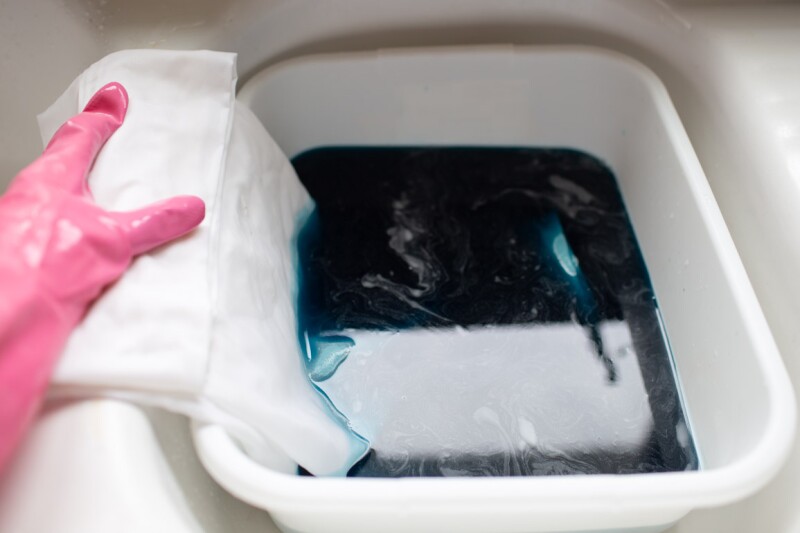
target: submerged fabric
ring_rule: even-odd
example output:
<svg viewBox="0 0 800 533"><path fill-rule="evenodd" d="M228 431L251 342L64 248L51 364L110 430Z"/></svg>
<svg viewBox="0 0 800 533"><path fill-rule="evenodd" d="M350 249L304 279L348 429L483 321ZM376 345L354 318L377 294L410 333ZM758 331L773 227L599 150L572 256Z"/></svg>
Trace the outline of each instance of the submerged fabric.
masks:
<svg viewBox="0 0 800 533"><path fill-rule="evenodd" d="M207 218L196 232L173 245L136 259L129 272L98 301L72 336L54 378L57 391L72 394L107 394L168 407L198 418L223 423L255 459L288 471L298 462L317 475L341 474L366 451L365 444L349 432L305 377L295 335L291 265L293 231L297 217L308 208L309 199L284 155L250 111L235 105L235 54L200 51L126 51L113 54L88 68L38 121L45 143L63 121L80 109L97 89L109 81L119 81L129 90L130 104L125 123L103 149L89 178L97 203L108 209L124 210L176 194L196 194L207 203Z"/></svg>

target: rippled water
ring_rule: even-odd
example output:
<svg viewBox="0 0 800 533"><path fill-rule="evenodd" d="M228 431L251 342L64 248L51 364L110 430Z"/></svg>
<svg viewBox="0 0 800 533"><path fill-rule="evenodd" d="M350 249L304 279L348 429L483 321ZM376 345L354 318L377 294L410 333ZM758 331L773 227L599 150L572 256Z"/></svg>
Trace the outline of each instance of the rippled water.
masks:
<svg viewBox="0 0 800 533"><path fill-rule="evenodd" d="M298 236L300 287L298 302L299 336L310 378L372 446L369 455L351 470L350 476L487 476L654 472L696 469L699 463L685 419L653 291L613 175L597 158L571 150L491 148L347 148L320 148L300 155L292 163L317 204Z"/></svg>

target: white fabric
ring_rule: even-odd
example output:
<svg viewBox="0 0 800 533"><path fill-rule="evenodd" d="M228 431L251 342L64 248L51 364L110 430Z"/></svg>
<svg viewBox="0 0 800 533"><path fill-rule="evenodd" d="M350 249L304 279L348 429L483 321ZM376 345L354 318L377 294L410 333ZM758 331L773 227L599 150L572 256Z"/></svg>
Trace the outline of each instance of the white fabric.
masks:
<svg viewBox="0 0 800 533"><path fill-rule="evenodd" d="M208 214L215 210L215 193L223 167L234 99L235 55L212 52L183 53L141 51L114 53L87 69L52 107L38 118L45 144L64 121L81 110L96 91L111 80L123 83L131 100L125 122L109 140L96 161L88 182L97 202L110 210L129 210L175 194L194 194L206 200ZM71 338L55 379L61 382L126 387L146 383L148 387L195 394L203 384L207 364L211 310L208 294L208 243L211 220L208 216L192 237L139 258L123 278L100 299Z"/></svg>
<svg viewBox="0 0 800 533"><path fill-rule="evenodd" d="M88 68L38 120L45 144L63 121L80 111L95 91L112 80L124 84L131 99L125 122L104 147L91 173L90 186L98 203L111 210L128 210L171 195L196 194L206 201L207 219L190 236L137 259L128 272L94 306L72 336L53 380L59 389L71 393L106 394L159 405L199 418L224 423L255 459L286 470L299 463L316 475L342 475L366 450L366 444L353 436L306 379L296 336L294 305L293 237L297 222L311 203L287 159L251 112L235 103L235 54L201 51L127 51L114 53Z"/></svg>

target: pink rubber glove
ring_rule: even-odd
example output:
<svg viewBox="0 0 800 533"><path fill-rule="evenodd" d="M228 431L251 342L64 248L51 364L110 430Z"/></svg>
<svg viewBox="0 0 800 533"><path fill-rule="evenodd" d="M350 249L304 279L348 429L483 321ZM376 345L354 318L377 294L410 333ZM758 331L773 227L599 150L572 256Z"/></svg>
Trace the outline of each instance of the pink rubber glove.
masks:
<svg viewBox="0 0 800 533"><path fill-rule="evenodd" d="M175 197L129 213L108 212L93 203L86 179L95 158L106 141L124 121L128 102L127 92L120 84L110 83L96 93L81 113L65 123L55 134L41 157L20 172L0 201L0 471L6 464L41 402L54 366L70 333L103 290L122 275L136 255L149 251L192 230L204 219L205 207L200 198L189 196Z"/></svg>

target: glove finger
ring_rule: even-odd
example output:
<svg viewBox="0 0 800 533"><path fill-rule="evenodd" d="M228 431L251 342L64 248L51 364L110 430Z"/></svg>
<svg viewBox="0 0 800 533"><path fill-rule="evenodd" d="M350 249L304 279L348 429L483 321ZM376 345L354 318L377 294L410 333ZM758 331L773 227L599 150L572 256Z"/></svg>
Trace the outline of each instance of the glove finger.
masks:
<svg viewBox="0 0 800 533"><path fill-rule="evenodd" d="M138 255L154 249L187 233L201 223L205 215L205 204L200 198L193 196L179 196L160 201L140 209L133 211L121 213L114 213L110 215L120 223L129 235L133 256Z"/></svg>
<svg viewBox="0 0 800 533"><path fill-rule="evenodd" d="M88 102L83 112L71 118L58 129L40 157L25 169L20 175L46 183L54 187L76 193L88 193L87 176L97 155L104 144L123 122L128 107L128 94L121 84L114 82L104 86Z"/></svg>

